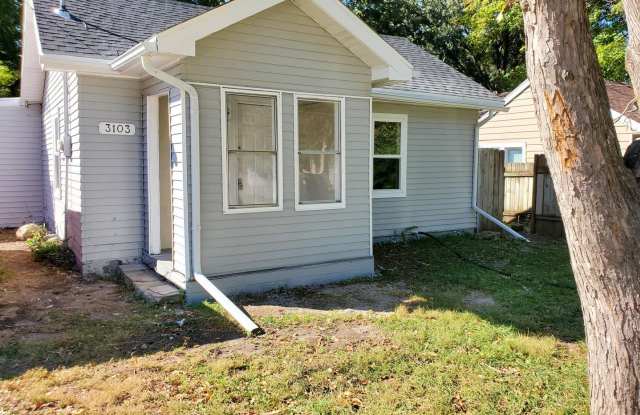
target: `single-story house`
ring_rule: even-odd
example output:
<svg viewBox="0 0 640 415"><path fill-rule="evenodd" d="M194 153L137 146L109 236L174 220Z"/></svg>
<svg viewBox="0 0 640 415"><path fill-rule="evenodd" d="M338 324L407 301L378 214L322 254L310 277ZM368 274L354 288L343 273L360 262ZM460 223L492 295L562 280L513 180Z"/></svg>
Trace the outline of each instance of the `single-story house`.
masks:
<svg viewBox="0 0 640 415"><path fill-rule="evenodd" d="M525 80L504 98L507 111L497 112L488 112L481 117L479 144L480 148L498 148L505 151L505 162L533 162L536 154L544 154L540 133L538 127L529 80ZM614 120L622 155L632 142L640 137L640 109L634 104L630 106L634 96L633 88L629 85L615 82L607 81L606 87L611 108L611 115Z"/></svg>
<svg viewBox="0 0 640 415"><path fill-rule="evenodd" d="M108 273L116 263L164 263L163 275L184 292L188 301L197 301L219 290L225 293L254 292L277 287L327 282L374 274L373 241L391 237L410 227L431 232L476 229L475 190L475 146L479 112L504 108L502 99L402 37L377 35L338 0L236 0L213 9L170 0L70 0L61 4L54 0L26 0L24 8L22 102L42 104L43 144L47 184L44 215L49 226L69 241L83 273Z"/></svg>

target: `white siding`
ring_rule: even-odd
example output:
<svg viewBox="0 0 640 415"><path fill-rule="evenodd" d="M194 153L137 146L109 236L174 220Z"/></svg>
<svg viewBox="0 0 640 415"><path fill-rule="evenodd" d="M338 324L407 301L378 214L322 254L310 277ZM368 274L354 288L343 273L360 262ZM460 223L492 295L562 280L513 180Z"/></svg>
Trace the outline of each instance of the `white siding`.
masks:
<svg viewBox="0 0 640 415"><path fill-rule="evenodd" d="M42 126L41 105L35 104L26 107L21 105L18 99L10 99L0 99L0 145L2 149L0 153L0 228L7 227L15 227L28 222L43 222L43 195L41 154L42 146Z"/></svg>
<svg viewBox="0 0 640 415"><path fill-rule="evenodd" d="M80 156L78 106L78 82L77 77L74 73L47 72L43 97L43 108L42 117L43 131L42 152L44 196L45 220L50 230L67 239L79 262L82 258L80 217L81 219ZM71 158L67 159L60 153L60 189L55 188L55 156L60 152L54 146L56 118L58 119L59 137L63 141L67 132L71 145ZM65 83L67 92L67 98L65 106ZM68 120L68 126L64 126ZM67 208L65 213L65 203Z"/></svg>
<svg viewBox="0 0 640 415"><path fill-rule="evenodd" d="M374 113L408 114L408 143L407 196L396 198L373 198L373 237L384 237L398 235L405 229L416 226L421 231L446 231L470 229L475 227L475 215L472 209L473 147L474 130L478 112L469 110L382 103L374 102Z"/></svg>
<svg viewBox="0 0 640 415"><path fill-rule="evenodd" d="M222 181L220 119L220 89L202 86L199 90L201 106L201 151L202 225L202 261L205 275L221 275L368 257L370 253L369 216L369 138L370 124L368 99L346 99L346 154L347 196L345 209L313 211L294 211L293 94L283 94L283 117L284 195L284 208L283 212L253 213L226 215L222 214Z"/></svg>
<svg viewBox="0 0 640 415"><path fill-rule="evenodd" d="M347 49L313 20L289 1L256 15L202 40L197 43L196 57L185 59L184 64L185 74L188 80L221 84L269 88L294 91L324 93L342 95L369 96L371 77L369 67Z"/></svg>
<svg viewBox="0 0 640 415"><path fill-rule="evenodd" d="M144 156L142 114L142 96L140 81L101 77L79 76L78 82L79 92L79 130L81 137L82 156L81 161L83 272L103 273L103 267L113 260L130 261L140 258L145 244L144 227L145 214L143 185L144 165ZM98 124L102 121L124 122L135 124L136 136L99 135Z"/></svg>

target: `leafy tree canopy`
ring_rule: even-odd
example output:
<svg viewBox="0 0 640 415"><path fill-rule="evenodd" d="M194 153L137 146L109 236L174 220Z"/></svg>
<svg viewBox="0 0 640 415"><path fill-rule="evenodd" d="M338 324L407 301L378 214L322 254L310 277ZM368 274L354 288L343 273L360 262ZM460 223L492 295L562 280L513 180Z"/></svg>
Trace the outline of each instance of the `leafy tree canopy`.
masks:
<svg viewBox="0 0 640 415"><path fill-rule="evenodd" d="M526 78L523 20L519 2L512 0L341 0L358 16L379 33L407 37L457 69L489 88L500 92L511 90ZM627 31L621 0L587 0L592 33L595 47L604 76L609 80L628 81L628 76L625 69L625 54ZM0 5L0 96L17 95L20 37L19 20L19 0L1 0ZM226 3L231 0L180 0L186 2L214 7Z"/></svg>

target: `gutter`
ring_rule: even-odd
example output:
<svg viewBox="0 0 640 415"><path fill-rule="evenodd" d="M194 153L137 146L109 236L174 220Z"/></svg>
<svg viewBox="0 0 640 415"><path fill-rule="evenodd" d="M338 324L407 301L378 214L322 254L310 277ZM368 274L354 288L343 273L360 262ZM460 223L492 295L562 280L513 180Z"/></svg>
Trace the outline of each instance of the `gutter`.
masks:
<svg viewBox="0 0 640 415"><path fill-rule="evenodd" d="M190 162L191 170L192 236L192 273L196 282L210 295L251 335L256 335L264 332L249 316L234 303L202 273L201 262L201 257L200 188L199 119L199 99L197 91L193 86L154 67L150 59L146 54L141 54L140 59L141 65L145 72L154 77L178 89L189 96L190 118L191 152ZM152 44L148 43L145 49L148 53L152 51Z"/></svg>
<svg viewBox="0 0 640 415"><path fill-rule="evenodd" d="M484 109L496 111L505 111L504 105L501 99L483 99L459 97L447 95L383 88L372 88L371 95L374 99L385 101L409 103L421 105L433 105L482 110Z"/></svg>
<svg viewBox="0 0 640 415"><path fill-rule="evenodd" d="M490 120L492 116L487 116L479 120L476 124L474 131L474 143L473 178L472 201L472 207L475 212L495 224L503 230L515 238L524 241L529 242L531 241L505 224L500 220L494 217L482 209L477 205L478 187L478 179L479 137L479 131L480 127Z"/></svg>

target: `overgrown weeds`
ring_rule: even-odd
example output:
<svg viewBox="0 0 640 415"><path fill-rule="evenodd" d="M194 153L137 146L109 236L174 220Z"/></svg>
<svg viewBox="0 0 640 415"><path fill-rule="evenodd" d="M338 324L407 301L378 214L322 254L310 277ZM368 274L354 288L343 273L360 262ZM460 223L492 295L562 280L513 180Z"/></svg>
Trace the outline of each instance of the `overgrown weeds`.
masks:
<svg viewBox="0 0 640 415"><path fill-rule="evenodd" d="M61 241L54 237L50 237L45 227L41 226L26 242L31 250L34 260L69 270L73 268L75 264L75 256L73 252L68 246L65 241Z"/></svg>

